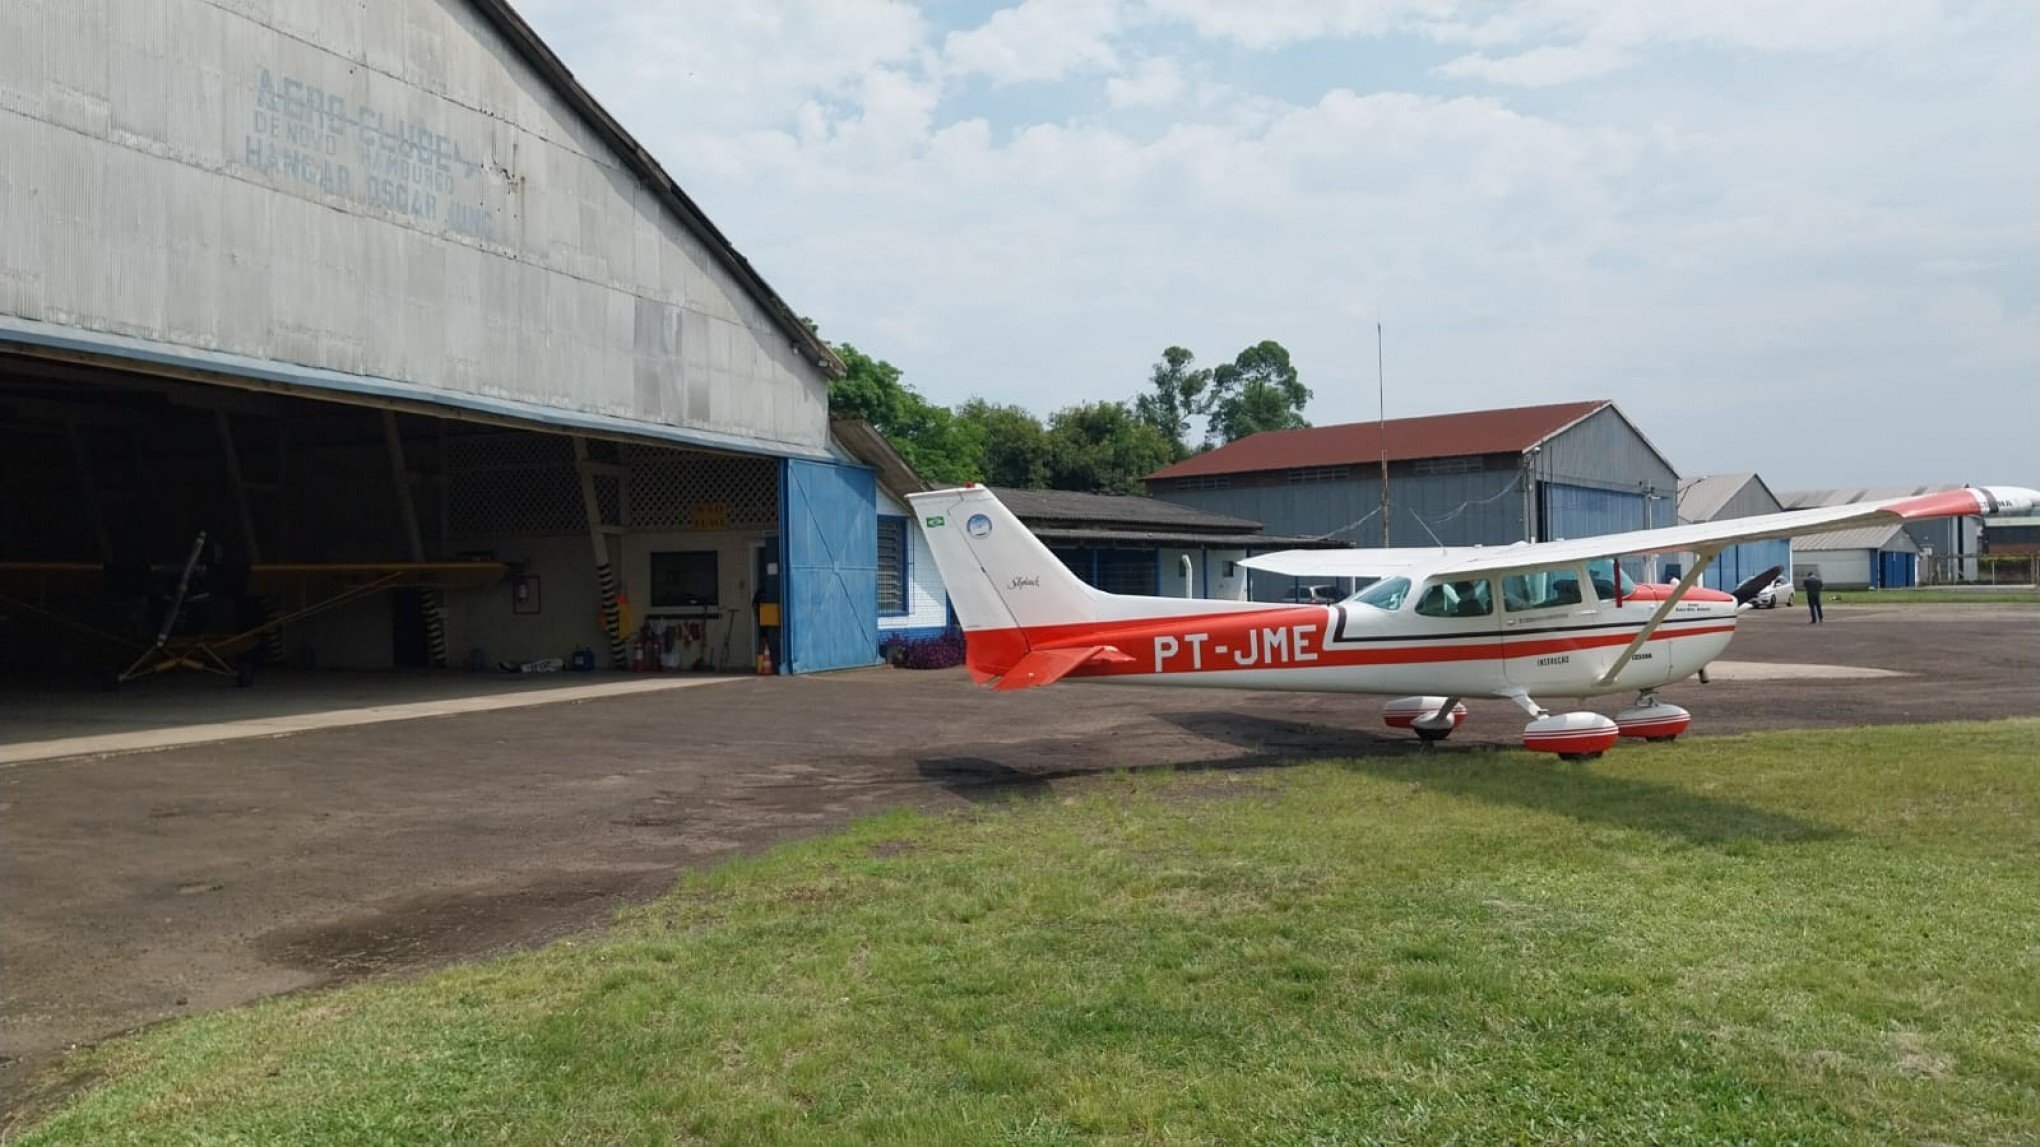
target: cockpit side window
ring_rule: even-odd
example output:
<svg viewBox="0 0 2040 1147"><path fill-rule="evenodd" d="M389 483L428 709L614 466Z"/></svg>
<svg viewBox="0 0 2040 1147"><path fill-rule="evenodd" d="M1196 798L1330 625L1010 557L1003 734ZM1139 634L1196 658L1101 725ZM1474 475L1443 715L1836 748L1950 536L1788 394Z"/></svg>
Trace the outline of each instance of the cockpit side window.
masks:
<svg viewBox="0 0 2040 1147"><path fill-rule="evenodd" d="M1490 615L1493 611L1491 583L1485 579L1433 584L1426 589L1416 607L1416 612L1422 615L1436 617L1478 617Z"/></svg>
<svg viewBox="0 0 2040 1147"><path fill-rule="evenodd" d="M1546 609L1582 603L1580 575L1576 567L1533 571L1504 577L1501 582L1505 608L1511 613Z"/></svg>
<svg viewBox="0 0 2040 1147"><path fill-rule="evenodd" d="M1612 602L1619 597L1626 598L1634 594L1636 585L1613 558L1604 558L1587 562L1587 569L1592 586L1601 600Z"/></svg>

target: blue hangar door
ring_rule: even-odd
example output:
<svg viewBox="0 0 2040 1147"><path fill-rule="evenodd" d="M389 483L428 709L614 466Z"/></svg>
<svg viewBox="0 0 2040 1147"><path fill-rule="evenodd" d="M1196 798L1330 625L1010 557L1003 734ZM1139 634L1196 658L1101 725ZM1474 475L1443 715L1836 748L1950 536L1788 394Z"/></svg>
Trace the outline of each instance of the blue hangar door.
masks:
<svg viewBox="0 0 2040 1147"><path fill-rule="evenodd" d="M876 664L878 655L876 490L873 470L789 459L785 461L781 484L783 562L782 597L785 607L785 672L800 673Z"/></svg>

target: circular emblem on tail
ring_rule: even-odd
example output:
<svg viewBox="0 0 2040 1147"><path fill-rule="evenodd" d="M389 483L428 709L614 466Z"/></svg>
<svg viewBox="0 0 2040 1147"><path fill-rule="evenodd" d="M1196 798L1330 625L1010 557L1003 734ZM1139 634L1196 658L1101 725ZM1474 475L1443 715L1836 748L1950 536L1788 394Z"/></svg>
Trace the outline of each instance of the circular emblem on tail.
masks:
<svg viewBox="0 0 2040 1147"><path fill-rule="evenodd" d="M966 523L966 530L970 537L977 539L982 539L986 537L992 532L993 526L988 516L984 514L973 514Z"/></svg>

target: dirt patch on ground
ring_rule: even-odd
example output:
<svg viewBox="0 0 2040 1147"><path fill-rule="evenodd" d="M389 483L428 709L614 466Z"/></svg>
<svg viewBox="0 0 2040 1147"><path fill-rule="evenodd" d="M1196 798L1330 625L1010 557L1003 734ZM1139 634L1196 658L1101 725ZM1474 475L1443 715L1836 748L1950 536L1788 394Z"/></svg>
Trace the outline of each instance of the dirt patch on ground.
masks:
<svg viewBox="0 0 2040 1147"><path fill-rule="evenodd" d="M253 938L251 948L264 959L279 966L312 972L327 981L349 980L431 966L530 945L580 928L589 917L606 915L631 902L662 892L671 882L671 873L663 868L613 873L586 872L543 879L515 888L492 887L408 897L329 920L290 925Z"/></svg>
<svg viewBox="0 0 2040 1147"><path fill-rule="evenodd" d="M54 1064L69 1047L165 1018L365 976L402 975L541 942L608 921L619 906L657 896L682 872L895 807L950 809L1034 794L1118 768L1256 769L1330 756L1380 761L1419 750L1380 726L1380 698L1137 688L1059 688L1001 695L974 688L963 673L877 669L804 678L748 680L705 689L345 729L96 760L31 764L0 770L0 887L0 1057L0 1103L18 1103L29 1070ZM1739 662L1847 665L1898 671L1903 677L1720 681L1665 691L1695 713L1695 734L2040 715L2040 608L1999 606L1879 606L1844 602L1817 628L1798 610L1749 616L1728 657ZM1482 752L1515 745L1524 719L1506 702L1470 702L1471 718L1438 752Z"/></svg>

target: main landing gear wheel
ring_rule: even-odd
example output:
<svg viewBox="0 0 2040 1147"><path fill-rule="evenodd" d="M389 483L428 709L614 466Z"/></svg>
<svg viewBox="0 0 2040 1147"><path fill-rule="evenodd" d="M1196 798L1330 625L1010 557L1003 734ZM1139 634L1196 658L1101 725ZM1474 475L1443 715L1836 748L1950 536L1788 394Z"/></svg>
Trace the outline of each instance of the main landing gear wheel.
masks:
<svg viewBox="0 0 2040 1147"><path fill-rule="evenodd" d="M1660 702L1654 693L1643 691L1633 706L1618 713L1615 719L1621 736L1653 743L1669 743L1688 729L1691 723L1691 715L1681 707Z"/></svg>
<svg viewBox="0 0 2040 1147"><path fill-rule="evenodd" d="M1442 741L1467 717L1467 708L1455 697L1420 696L1403 698L1386 703L1383 712L1384 723L1391 728L1410 730L1426 743Z"/></svg>

